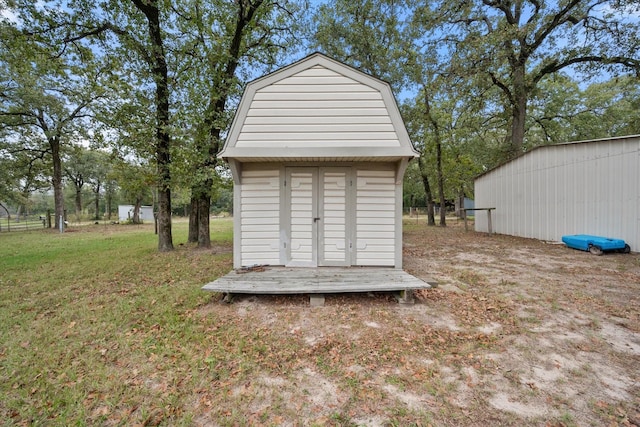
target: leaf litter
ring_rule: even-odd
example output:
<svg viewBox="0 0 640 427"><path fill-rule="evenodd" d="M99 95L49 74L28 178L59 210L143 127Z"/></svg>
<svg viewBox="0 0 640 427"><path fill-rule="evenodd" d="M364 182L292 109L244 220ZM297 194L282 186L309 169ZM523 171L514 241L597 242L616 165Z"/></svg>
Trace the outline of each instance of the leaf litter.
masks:
<svg viewBox="0 0 640 427"><path fill-rule="evenodd" d="M267 328L264 333L280 343L268 349L274 363L263 362L266 372L253 381L249 393L253 419L268 424L281 420L286 425L495 425L635 425L640 405L640 325L638 316L640 277L640 256L636 254L598 257L533 240L466 232L455 224L446 228L408 227L405 233L405 269L418 277L437 279L439 288L417 292L417 303L409 307L398 306L390 294L352 294L327 296L324 308L311 310L305 296L264 296L241 297L230 307L210 306L204 310L222 310L249 325ZM215 413L202 413L199 419L203 424L217 419Z"/></svg>

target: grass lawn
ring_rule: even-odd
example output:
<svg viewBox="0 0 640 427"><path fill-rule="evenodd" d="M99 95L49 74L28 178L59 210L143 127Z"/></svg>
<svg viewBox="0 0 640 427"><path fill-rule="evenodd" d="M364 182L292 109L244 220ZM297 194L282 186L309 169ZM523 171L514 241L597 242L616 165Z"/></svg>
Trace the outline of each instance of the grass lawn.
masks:
<svg viewBox="0 0 640 427"><path fill-rule="evenodd" d="M212 361L242 360L243 354L228 343L235 331L216 332L223 324L213 313L205 318L193 316L193 310L211 300L213 295L201 291L200 286L232 268L230 251L198 251L177 243L186 241L186 222L174 225L174 241L178 250L167 254L156 253L157 239L151 226L101 226L82 227L60 235L54 232L8 233L0 237L0 419L18 424L52 423L59 425L107 423L153 423L167 419L178 424L190 424L193 414L188 410L193 394L183 392L197 389L228 373ZM231 220L213 220L213 244L218 248L230 248L232 227ZM210 345L214 336L217 345Z"/></svg>

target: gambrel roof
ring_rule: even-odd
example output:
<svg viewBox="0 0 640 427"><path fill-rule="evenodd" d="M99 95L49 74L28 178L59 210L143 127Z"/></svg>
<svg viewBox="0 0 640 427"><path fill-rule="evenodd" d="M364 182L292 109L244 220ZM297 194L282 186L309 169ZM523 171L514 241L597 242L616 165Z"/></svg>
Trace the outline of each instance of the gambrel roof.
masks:
<svg viewBox="0 0 640 427"><path fill-rule="evenodd" d="M319 53L315 53L297 62L249 83L243 95L225 144L218 157L239 162L292 161L395 161L417 157L418 153L413 148L390 87L387 83L368 75Z"/></svg>

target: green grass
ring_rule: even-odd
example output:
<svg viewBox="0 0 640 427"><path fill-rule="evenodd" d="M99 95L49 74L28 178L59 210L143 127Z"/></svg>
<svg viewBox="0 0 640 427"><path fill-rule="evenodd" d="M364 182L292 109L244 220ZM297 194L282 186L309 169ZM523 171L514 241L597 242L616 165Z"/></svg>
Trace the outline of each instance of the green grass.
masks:
<svg viewBox="0 0 640 427"><path fill-rule="evenodd" d="M151 226L105 226L85 227L62 234L53 232L9 233L0 236L0 418L18 423L36 424L43 423L65 424L113 422L117 424L130 419L146 422L151 418L172 419L188 423L189 416L177 388L184 386L196 387L205 372L213 372L201 356L209 336L202 331L212 326L193 315L193 310L211 300L213 295L200 291L202 285L231 269L231 254L197 250L178 243L186 241L186 223L174 225L174 240L178 250L164 255L156 252L157 239ZM231 247L231 220L212 222L213 245ZM228 348L211 354L208 360L228 361ZM215 375L226 375L221 368Z"/></svg>

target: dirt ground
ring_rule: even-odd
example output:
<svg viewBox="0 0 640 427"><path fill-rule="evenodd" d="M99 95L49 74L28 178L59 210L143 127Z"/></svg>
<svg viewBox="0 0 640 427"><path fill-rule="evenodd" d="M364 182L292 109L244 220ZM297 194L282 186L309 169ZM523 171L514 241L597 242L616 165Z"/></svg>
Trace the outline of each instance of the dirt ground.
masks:
<svg viewBox="0 0 640 427"><path fill-rule="evenodd" d="M457 382L459 406L479 395L488 403L487 410L512 413L522 419L565 419L566 424L589 425L615 424L640 426L640 254L607 254L600 257L554 244L508 236L466 233L459 226L433 230L437 238L432 245L424 239L425 235L415 230L405 234L405 269L418 276L431 275L442 284L436 292L449 302L455 301L451 294L470 296L479 300L507 302L511 310L507 318L475 326L475 330L498 337L500 351L482 355L496 363L493 370L481 374L471 368L451 374L451 380ZM448 329L465 328L464 312L451 304L438 304L428 291L419 305L429 311L434 323Z"/></svg>
<svg viewBox="0 0 640 427"><path fill-rule="evenodd" d="M411 220L404 225L404 267L410 274L439 281L437 289L418 292L415 305L401 306L389 295L329 295L323 308L310 308L305 297L244 296L224 309L231 316L257 323L256 327L296 340L289 356L281 360L283 375L267 375L235 388L231 394L257 416L277 409L283 418L256 418L289 425L433 425L472 426L499 425L588 426L640 426L640 253L595 256L556 244L508 236L465 232L462 225L452 220L447 228L428 228ZM198 420L206 425L207 417Z"/></svg>

